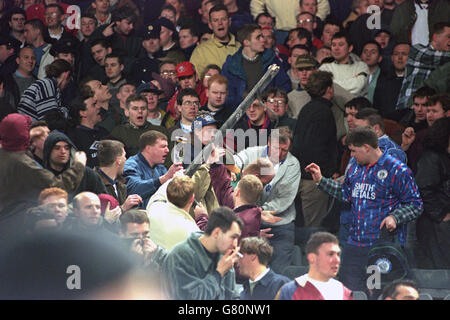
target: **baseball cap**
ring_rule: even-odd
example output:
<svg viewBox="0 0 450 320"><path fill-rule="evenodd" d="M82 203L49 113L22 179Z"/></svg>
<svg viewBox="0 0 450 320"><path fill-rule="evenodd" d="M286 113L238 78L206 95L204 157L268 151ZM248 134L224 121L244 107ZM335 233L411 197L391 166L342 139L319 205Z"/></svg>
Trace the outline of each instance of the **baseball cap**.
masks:
<svg viewBox="0 0 450 320"><path fill-rule="evenodd" d="M16 53L19 49L21 45L20 41L10 36L0 35L0 45L5 45L14 48L14 49Z"/></svg>
<svg viewBox="0 0 450 320"><path fill-rule="evenodd" d="M314 68L318 66L318 62L312 56L308 54L305 54L298 56L296 61L295 64L295 68L303 68L314 67Z"/></svg>
<svg viewBox="0 0 450 320"><path fill-rule="evenodd" d="M161 17L156 20L155 24L159 26L159 27L163 26L170 30L174 32L174 35L177 31L175 26L171 21L164 17Z"/></svg>
<svg viewBox="0 0 450 320"><path fill-rule="evenodd" d="M150 83L144 83L140 85L139 86L136 91L137 94L140 94L144 92L150 92L159 95L163 93L163 91L158 89L153 83L149 82Z"/></svg>
<svg viewBox="0 0 450 320"><path fill-rule="evenodd" d="M176 67L177 77L177 78L187 76L191 76L195 74L196 73L195 68L193 64L187 61L179 63Z"/></svg>
<svg viewBox="0 0 450 320"><path fill-rule="evenodd" d="M139 34L139 36L143 38L143 40L154 39L159 39L160 37L161 28L160 25L153 23L154 24L149 24L140 29Z"/></svg>
<svg viewBox="0 0 450 320"><path fill-rule="evenodd" d="M50 50L50 54L54 56L55 56L60 53L71 53L75 55L77 52L77 44L74 40L61 38L61 39L57 40L52 46Z"/></svg>
<svg viewBox="0 0 450 320"><path fill-rule="evenodd" d="M214 117L208 112L201 112L195 119L192 124L192 130L196 129L194 128L199 128L210 125L214 124L218 124L218 121L214 119Z"/></svg>

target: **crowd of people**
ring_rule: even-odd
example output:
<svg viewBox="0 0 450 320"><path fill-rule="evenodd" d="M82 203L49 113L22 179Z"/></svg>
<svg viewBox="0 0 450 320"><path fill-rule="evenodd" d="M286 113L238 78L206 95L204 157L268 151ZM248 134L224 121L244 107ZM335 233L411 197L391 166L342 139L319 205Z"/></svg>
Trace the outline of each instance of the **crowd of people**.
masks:
<svg viewBox="0 0 450 320"><path fill-rule="evenodd" d="M450 20L450 2L443 0L0 0L0 225L2 298L108 298L231 299L353 299L353 292L361 291L378 298L367 286L369 258L386 232L405 254L409 266L422 269L450 269ZM23 269L13 267L19 256L40 271L64 265L68 259L53 241L80 244L69 257L88 271L90 282L78 297L55 275L43 276L42 288L24 285L34 273L22 279ZM382 299L417 299L420 293L415 283L402 277L383 288ZM296 263L296 246L300 247L310 269L292 280L285 271ZM248 104L242 104L273 64L280 69ZM95 249L109 263L101 275L95 270ZM233 127L222 127L237 109L246 111ZM135 267L144 272L128 277ZM10 293L16 287L25 289Z"/></svg>

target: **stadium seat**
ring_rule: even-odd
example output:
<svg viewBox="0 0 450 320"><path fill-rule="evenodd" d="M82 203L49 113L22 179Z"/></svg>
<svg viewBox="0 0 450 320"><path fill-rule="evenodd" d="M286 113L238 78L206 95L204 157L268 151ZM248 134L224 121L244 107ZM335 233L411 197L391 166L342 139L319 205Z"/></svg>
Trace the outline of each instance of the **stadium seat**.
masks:
<svg viewBox="0 0 450 320"><path fill-rule="evenodd" d="M299 246L295 245L294 244L294 249L293 253L292 264L294 266L303 266L303 261L301 248Z"/></svg>
<svg viewBox="0 0 450 320"><path fill-rule="evenodd" d="M420 293L419 296L419 300L433 300L432 296L428 293Z"/></svg>
<svg viewBox="0 0 450 320"><path fill-rule="evenodd" d="M361 291L354 291L352 292L354 300L368 300L367 294L365 292Z"/></svg>
<svg viewBox="0 0 450 320"><path fill-rule="evenodd" d="M419 289L419 294L425 293L429 294L433 299L442 299L450 294L450 270L442 269L444 270L418 269L411 269L412 278L416 283Z"/></svg>
<svg viewBox="0 0 450 320"><path fill-rule="evenodd" d="M284 275L292 280L307 273L308 273L309 267L307 266L289 266L285 268L282 273Z"/></svg>

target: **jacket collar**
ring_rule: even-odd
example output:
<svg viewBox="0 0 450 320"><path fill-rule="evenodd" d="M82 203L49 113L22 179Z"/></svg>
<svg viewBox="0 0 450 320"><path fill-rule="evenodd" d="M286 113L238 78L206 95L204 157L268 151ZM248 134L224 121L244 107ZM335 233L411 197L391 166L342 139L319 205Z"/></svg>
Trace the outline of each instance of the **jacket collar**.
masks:
<svg viewBox="0 0 450 320"><path fill-rule="evenodd" d="M197 254L198 260L200 263L204 271L206 272L214 262L215 261L212 261L209 255L206 251L206 249L199 240L199 237L205 233L203 231L199 231L197 232L192 232L187 240L190 246L194 249ZM221 255L220 253L218 259L220 259Z"/></svg>

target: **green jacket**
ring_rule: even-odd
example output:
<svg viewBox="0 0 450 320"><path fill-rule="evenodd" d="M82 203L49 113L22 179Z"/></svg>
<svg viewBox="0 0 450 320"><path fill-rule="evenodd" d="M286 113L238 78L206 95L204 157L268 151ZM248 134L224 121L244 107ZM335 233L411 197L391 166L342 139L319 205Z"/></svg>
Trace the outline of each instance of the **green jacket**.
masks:
<svg viewBox="0 0 450 320"><path fill-rule="evenodd" d="M236 297L235 288L235 274L234 269L229 270L222 278L216 270L217 264L221 257L220 253L214 261L199 240L199 237L204 233L200 231L191 233L188 239L176 245L169 253L166 258L163 268L169 281L166 288L170 298L180 300L229 300Z"/></svg>
<svg viewBox="0 0 450 320"><path fill-rule="evenodd" d="M170 136L169 136L166 128L160 126L156 126L146 121L143 126L137 127L129 123L124 124L116 127L112 130L111 135L114 138L121 141L125 145L125 149L127 154L127 158L131 156L136 155L139 151L139 139L142 134L150 130L155 130L165 134L168 138L168 141L170 141Z"/></svg>
<svg viewBox="0 0 450 320"><path fill-rule="evenodd" d="M397 42L411 42L411 31L417 18L415 10L414 0L407 0L396 8L393 14L390 27L391 27L394 38ZM428 13L428 17L429 35L432 36L432 30L435 23L442 22L447 22L450 15L450 3L446 0L434 0L430 2Z"/></svg>

